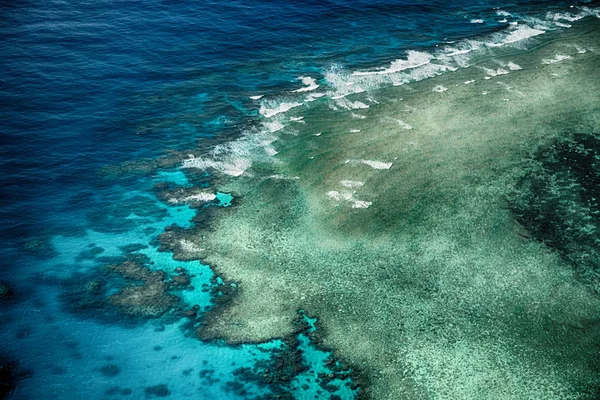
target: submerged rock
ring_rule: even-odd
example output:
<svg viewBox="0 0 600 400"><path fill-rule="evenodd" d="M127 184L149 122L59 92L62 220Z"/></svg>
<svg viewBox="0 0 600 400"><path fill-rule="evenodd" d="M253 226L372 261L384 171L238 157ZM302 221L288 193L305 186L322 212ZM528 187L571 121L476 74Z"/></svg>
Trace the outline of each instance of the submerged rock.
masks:
<svg viewBox="0 0 600 400"><path fill-rule="evenodd" d="M129 176L142 175L153 173L159 168L172 168L178 166L184 159L188 158L188 152L181 153L174 151L169 151L167 154L157 159L147 159L128 161L123 163L105 166L99 170L99 175L107 179L115 179Z"/></svg>
<svg viewBox="0 0 600 400"><path fill-rule="evenodd" d="M159 317L178 305L180 299L173 295L167 294L167 284L164 282L147 282L142 285L132 285L124 288L116 294L109 297L109 302L113 305L119 307L124 313L132 315L153 318Z"/></svg>
<svg viewBox="0 0 600 400"><path fill-rule="evenodd" d="M0 281L0 304L14 300L15 296L15 293L13 289L9 284L9 283L4 281Z"/></svg>
<svg viewBox="0 0 600 400"><path fill-rule="evenodd" d="M56 251L51 243L50 236L38 236L36 237L29 237L22 242L22 247L24 251L37 257L43 259L49 259L54 257L57 255Z"/></svg>
<svg viewBox="0 0 600 400"><path fill-rule="evenodd" d="M164 270L152 270L141 262L147 261L142 256L138 259L132 258L117 264L112 264L92 273L84 275L79 275L60 283L63 287L71 289L63 294L63 301L67 310L89 318L94 318L112 322L116 321L128 324L141 319L158 318L167 314L177 317L184 315L181 300L177 293L182 290L188 288L191 278L187 271L182 270L173 276L169 276Z"/></svg>
<svg viewBox="0 0 600 400"><path fill-rule="evenodd" d="M202 258L203 250L199 245L189 238L194 236L194 230L184 229L177 225L172 225L165 228L163 232L158 237L159 252L172 252L174 260L183 261L188 261L199 260ZM205 210L199 214L204 216L204 218L209 218L210 210L215 208L213 207ZM204 224L200 221L194 221L197 226Z"/></svg>
<svg viewBox="0 0 600 400"><path fill-rule="evenodd" d="M20 380L25 379L31 376L32 372L28 370L20 370L18 361L15 360L4 354L0 354L0 398L4 398L11 394L15 390L16 386Z"/></svg>
<svg viewBox="0 0 600 400"><path fill-rule="evenodd" d="M125 396L131 395L133 391L129 388L123 388L119 386L114 386L112 387L111 387L105 391L105 395L110 396L114 396L118 395Z"/></svg>
<svg viewBox="0 0 600 400"><path fill-rule="evenodd" d="M166 384L161 384L153 386L152 386L145 388L145 392L147 397L166 397L170 395L171 393L168 388Z"/></svg>
<svg viewBox="0 0 600 400"><path fill-rule="evenodd" d="M340 390L340 385L351 386L354 378L350 370L346 368L332 356L326 360L315 362L319 357L307 353L311 351L318 352L322 351L314 347L314 341L308 349L305 344L310 340L304 331L298 329L298 332L283 339L280 345L274 348L268 348L269 357L265 359L259 359L252 365L238 368L233 371L236 380L226 382L223 386L225 390L238 396L246 396L248 386L256 386L268 389L271 394L268 398L285 399L291 399L309 396L310 387L308 383L313 380L329 393L334 394ZM355 386L351 391L356 391L359 386ZM313 360L310 364L307 360ZM323 371L318 373L314 370ZM346 394L346 398L351 398Z"/></svg>
<svg viewBox="0 0 600 400"><path fill-rule="evenodd" d="M191 282L191 276L186 272L188 271L182 271L177 275L172 276L170 282L169 280L169 284L173 287L180 288L185 288L189 286Z"/></svg>
<svg viewBox="0 0 600 400"><path fill-rule="evenodd" d="M135 280L149 282L159 282L164 280L166 276L165 272L161 270L156 270L154 271L143 265L132 261L126 261L122 263L110 265L106 267L108 271L115 272L130 280Z"/></svg>
<svg viewBox="0 0 600 400"><path fill-rule="evenodd" d="M549 147L541 149L534 155L531 168L521 179L511 200L512 210L520 224L537 240L556 250L575 267L581 277L593 286L596 292L600 294L600 250L597 245L600 241L600 134L594 133L589 134L579 133L560 140Z"/></svg>
<svg viewBox="0 0 600 400"><path fill-rule="evenodd" d="M147 267L138 263L129 261L120 264L107 267L108 270L118 273L128 280L133 280L141 282L122 287L117 294L111 295L108 299L109 303L117 307L123 312L130 315L152 318L159 317L178 305L180 298L168 293L169 287L166 281L167 275L163 270L151 270Z"/></svg>
<svg viewBox="0 0 600 400"><path fill-rule="evenodd" d="M116 365L112 364L106 364L99 369L100 371L104 376L111 377L117 376L120 372L120 368Z"/></svg>
<svg viewBox="0 0 600 400"><path fill-rule="evenodd" d="M148 246L144 244L138 243L134 243L132 244L127 245L123 246L120 246L119 249L123 251L125 253L131 253L144 249L148 248Z"/></svg>

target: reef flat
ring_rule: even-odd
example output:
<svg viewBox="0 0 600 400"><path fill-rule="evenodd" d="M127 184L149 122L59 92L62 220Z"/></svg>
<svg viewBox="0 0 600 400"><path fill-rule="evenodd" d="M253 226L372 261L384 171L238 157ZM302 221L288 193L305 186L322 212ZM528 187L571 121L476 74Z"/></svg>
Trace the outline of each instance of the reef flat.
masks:
<svg viewBox="0 0 600 400"><path fill-rule="evenodd" d="M281 131L274 146L274 161L257 162L243 175L221 178L219 190L234 194L236 206L221 210L207 229L190 230L186 239L217 272L240 286L235 295L210 312L200 333L203 338L219 337L233 343L256 342L290 335L298 308L320 317L322 344L343 361L360 368L364 386L359 394L372 399L556 399L597 398L599 388L600 298L567 257L521 225L510 200L524 193L523 178L536 169L534 154L561 138L600 131L600 20L591 17L563 33L548 33L525 46L506 46L471 57L468 67L409 84L346 95L344 101L359 103L359 107L339 108L331 100L290 111L299 122L292 131Z"/></svg>

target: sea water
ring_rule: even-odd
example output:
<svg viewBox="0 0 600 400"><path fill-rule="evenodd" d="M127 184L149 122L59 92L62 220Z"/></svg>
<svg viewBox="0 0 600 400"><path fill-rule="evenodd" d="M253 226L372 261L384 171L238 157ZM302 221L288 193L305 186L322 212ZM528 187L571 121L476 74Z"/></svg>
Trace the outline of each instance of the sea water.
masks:
<svg viewBox="0 0 600 400"><path fill-rule="evenodd" d="M422 177L419 183L407 180L405 186L418 192L441 185L414 162L430 168L443 149L419 145L418 136L401 140L406 155L386 153L384 143L420 131L421 117L428 112L419 99L474 87L463 99L491 95L506 103L536 94L519 92L518 72L546 65L559 67L598 54L597 42L568 34L590 23L589 36L599 32L590 21L599 17L593 4L521 2L326 2L192 3L164 1L118 3L57 1L2 5L2 164L2 318L0 328L4 392L17 399L153 398L350 398L368 393L383 399L385 380L400 377L393 389L407 397L482 398L483 383L470 381L459 367L469 353L479 361L473 368L502 362L483 351L472 353L485 335L457 344L455 351L444 353L437 336L430 347L417 336L398 335L413 347L394 355L379 345L398 339L345 343L340 337L355 340L363 323L360 307L340 325L335 313L352 313L352 300L337 275L363 281L392 279L390 258L382 258L377 270L362 275L345 261L377 254L383 239L375 235L372 244L330 241L296 213L317 209L322 221L351 236L393 229L380 210L397 207L392 198L414 202L397 212L420 222L419 207L433 199L416 199L401 192L384 193L386 172L403 168ZM177 297L176 305L156 313L120 308L107 299L130 287L137 290L151 279L132 279L109 268L128 260L142 264L150 271L164 270L167 284L183 270L191 281L183 288L172 287L161 295ZM426 301L431 277L414 270L394 284L419 288L399 295L374 284L373 309L392 333L397 323L388 307L440 317ZM462 250L442 235L423 241L431 252L428 266ZM554 383L566 377L557 372L548 385L568 398L592 389ZM568 45L530 61L524 55L548 43L564 41ZM237 253L256 246L240 266L228 262L222 239ZM325 245L309 257L315 247L293 249L315 232ZM246 308L228 308L219 302L233 291ZM307 275L325 282L333 265L329 296ZM300 193L305 193L310 207L285 202ZM232 313L219 320L219 313L237 310L239 327L228 326ZM432 329L423 320L406 318L405 325L426 324L406 332ZM389 369L373 371L378 348ZM270 229L245 216L259 210ZM174 232L175 244L158 240L164 229ZM302 226L302 233L274 226L278 223ZM472 372L472 376L492 380L501 375ZM593 117L584 117L579 127L589 131ZM398 246L406 254L425 245ZM439 371L453 368L464 374L446 376ZM355 218L346 211L379 213ZM467 329L463 320L440 321ZM304 268L293 274L289 259ZM406 371L396 374L400 357ZM302 304L313 307L297 314ZM355 254L349 258L329 254ZM372 327L381 336L381 326Z"/></svg>

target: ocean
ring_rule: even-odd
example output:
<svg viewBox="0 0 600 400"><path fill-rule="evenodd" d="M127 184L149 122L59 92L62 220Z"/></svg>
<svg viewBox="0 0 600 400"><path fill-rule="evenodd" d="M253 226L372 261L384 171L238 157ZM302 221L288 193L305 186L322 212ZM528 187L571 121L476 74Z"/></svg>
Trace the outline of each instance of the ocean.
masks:
<svg viewBox="0 0 600 400"><path fill-rule="evenodd" d="M600 291L600 189L600 9L593 1L318 1L296 2L268 1L195 2L176 0L70 2L33 0L0 3L0 95L2 126L0 197L0 398L15 399L499 399L594 399L599 397Z"/></svg>

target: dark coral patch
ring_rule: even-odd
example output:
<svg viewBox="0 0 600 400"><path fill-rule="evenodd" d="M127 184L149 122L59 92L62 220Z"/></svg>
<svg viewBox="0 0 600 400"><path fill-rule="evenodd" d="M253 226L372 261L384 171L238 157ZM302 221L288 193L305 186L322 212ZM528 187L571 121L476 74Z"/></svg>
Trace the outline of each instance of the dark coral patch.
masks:
<svg viewBox="0 0 600 400"><path fill-rule="evenodd" d="M123 396L127 396L133 393L132 389L128 388L124 388L117 386L113 386L106 390L105 393L108 396L119 396L117 395Z"/></svg>
<svg viewBox="0 0 600 400"><path fill-rule="evenodd" d="M558 141L546 148L541 149L532 157L530 169L519 181L514 194L510 200L511 207L519 223L525 227L533 238L558 251L562 257L572 264L583 279L592 284L597 292L600 288L600 202L600 134L585 134L581 133Z"/></svg>
<svg viewBox="0 0 600 400"><path fill-rule="evenodd" d="M121 370L117 365L111 364L107 364L103 366L102 366L99 370L104 376L111 377L117 376L120 372Z"/></svg>
<svg viewBox="0 0 600 400"><path fill-rule="evenodd" d="M152 386L145 388L145 391L146 397L166 397L170 395L171 393L168 388L166 384L160 384L158 385Z"/></svg>
<svg viewBox="0 0 600 400"><path fill-rule="evenodd" d="M0 281L0 304L4 304L12 302L15 300L16 296L15 290L12 287L7 281Z"/></svg>
<svg viewBox="0 0 600 400"><path fill-rule="evenodd" d="M119 308L123 313L139 317L154 318L159 317L175 307L179 304L179 297L167 293L167 284L164 282L145 282L141 285L132 285L122 288L117 294L111 295L108 299L109 303Z"/></svg>
<svg viewBox="0 0 600 400"><path fill-rule="evenodd" d="M109 265L101 269L88 274L74 275L71 279L59 282L62 287L68 289L63 295L63 301L66 309L77 314L109 322L132 323L149 319L169 316L176 320L185 314L181 298L176 294L180 291L187 288L190 277L184 269L171 276L161 270L151 269L144 264L150 261L143 255L132 254L126 261Z"/></svg>
<svg viewBox="0 0 600 400"><path fill-rule="evenodd" d="M0 399L6 398L9 395L14 391L19 381L31 377L32 372L28 370L20 370L18 361L15 360L4 354L0 354Z"/></svg>

